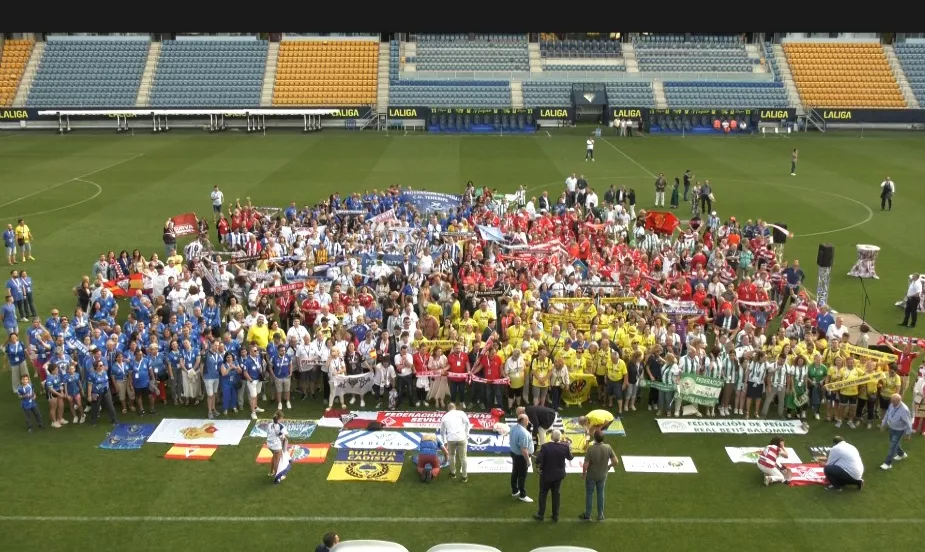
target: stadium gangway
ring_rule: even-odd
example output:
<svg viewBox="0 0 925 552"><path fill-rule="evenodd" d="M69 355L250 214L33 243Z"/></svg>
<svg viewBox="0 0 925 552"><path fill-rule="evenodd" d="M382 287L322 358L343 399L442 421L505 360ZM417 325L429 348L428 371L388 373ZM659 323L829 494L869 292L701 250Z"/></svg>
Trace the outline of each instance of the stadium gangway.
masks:
<svg viewBox="0 0 925 552"><path fill-rule="evenodd" d="M184 109L84 110L42 110L38 112L39 116L58 116L58 133L70 132L70 117L100 117L104 118L115 117L117 125L117 132L129 131L128 118L152 116L152 132L169 131L168 116L182 117L209 116L209 132L224 130L224 120L226 116L239 117L243 116L247 118L248 132L265 130L265 116L303 116L304 132L320 130L322 116L338 113L336 109Z"/></svg>

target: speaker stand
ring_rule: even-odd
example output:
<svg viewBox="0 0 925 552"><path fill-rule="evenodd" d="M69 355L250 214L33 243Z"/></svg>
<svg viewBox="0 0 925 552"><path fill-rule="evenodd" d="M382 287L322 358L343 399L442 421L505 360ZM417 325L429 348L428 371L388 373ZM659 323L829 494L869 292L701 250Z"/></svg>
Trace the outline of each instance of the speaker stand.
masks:
<svg viewBox="0 0 925 552"><path fill-rule="evenodd" d="M819 267L817 283L817 290L816 294L817 298L817 305L821 306L827 303L831 271L831 267Z"/></svg>

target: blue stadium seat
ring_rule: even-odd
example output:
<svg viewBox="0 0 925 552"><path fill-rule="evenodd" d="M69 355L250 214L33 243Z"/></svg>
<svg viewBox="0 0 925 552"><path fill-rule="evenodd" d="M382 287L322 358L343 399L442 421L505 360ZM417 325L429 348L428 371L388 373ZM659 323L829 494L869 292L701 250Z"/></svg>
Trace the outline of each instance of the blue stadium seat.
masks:
<svg viewBox="0 0 925 552"><path fill-rule="evenodd" d="M925 44L917 43L900 43L895 45L895 52L915 97L921 106L925 106Z"/></svg>

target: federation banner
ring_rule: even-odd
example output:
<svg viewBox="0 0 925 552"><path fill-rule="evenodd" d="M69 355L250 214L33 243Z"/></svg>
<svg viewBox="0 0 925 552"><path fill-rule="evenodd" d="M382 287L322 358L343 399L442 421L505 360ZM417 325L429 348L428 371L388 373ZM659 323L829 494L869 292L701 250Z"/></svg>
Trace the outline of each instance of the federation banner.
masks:
<svg viewBox="0 0 925 552"><path fill-rule="evenodd" d="M686 419L671 418L656 420L662 433L703 433L726 434L806 434L807 430L799 420L732 420L710 419Z"/></svg>
<svg viewBox="0 0 925 552"><path fill-rule="evenodd" d="M288 448L291 463L316 463L320 464L325 462L330 446L328 443L323 444L292 444ZM260 464L268 464L272 462L272 450L271 452L264 443L255 461Z"/></svg>
<svg viewBox="0 0 925 552"><path fill-rule="evenodd" d="M394 483L398 481L404 460L404 452L399 451L342 449L338 452L327 481L358 481L387 482Z"/></svg>
<svg viewBox="0 0 925 552"><path fill-rule="evenodd" d="M828 481L825 476L823 466L816 464L799 464L787 466L790 476L789 486L823 485L827 485Z"/></svg>
<svg viewBox="0 0 925 552"><path fill-rule="evenodd" d="M622 456L621 462L626 472L639 473L668 473L681 474L698 473L693 461L691 457L667 457L645 456Z"/></svg>
<svg viewBox="0 0 925 552"><path fill-rule="evenodd" d="M508 475L512 472L513 462L511 456L467 456L467 473L507 474ZM582 474L585 457L581 456L577 456L571 460L567 460L565 466L565 472L568 474ZM528 472L533 474L534 468L532 462ZM610 474L616 472L612 466L609 470Z"/></svg>
<svg viewBox="0 0 925 552"><path fill-rule="evenodd" d="M166 459L185 460L209 460L216 451L218 447L214 445L206 446L201 446L195 445L189 446L175 445L169 449L165 456Z"/></svg>
<svg viewBox="0 0 925 552"><path fill-rule="evenodd" d="M238 445L246 432L250 424L250 420L235 420L179 419L167 418L162 420L147 442L190 445Z"/></svg>
<svg viewBox="0 0 925 552"><path fill-rule="evenodd" d="M509 435L505 435L482 433L470 433L468 439L467 452L472 453L482 453L484 452L496 454L502 454L510 452L510 444Z"/></svg>
<svg viewBox="0 0 925 552"><path fill-rule="evenodd" d="M718 404L720 395L724 385L724 380L720 378L714 378L689 374L685 374L681 376L679 384L679 394L682 400L689 403L701 405L712 406Z"/></svg>
<svg viewBox="0 0 925 552"><path fill-rule="evenodd" d="M831 383L824 386L827 391L838 391L850 387L877 381L885 377L887 373L881 372L875 372L863 376Z"/></svg>
<svg viewBox="0 0 925 552"><path fill-rule="evenodd" d="M375 420L381 423L383 427L390 429L439 429L441 425L441 420L446 413L441 411L430 412L424 411L381 411L376 414ZM499 422L499 417L490 413L466 413L472 426L472 430L492 430L495 424ZM363 415L358 418L365 418Z"/></svg>
<svg viewBox="0 0 925 552"><path fill-rule="evenodd" d="M765 447L725 447L725 451L733 463L742 463L757 464L758 458ZM790 447L786 448L788 455L786 458L782 456L778 456L778 462L781 464L802 464L795 450Z"/></svg>
<svg viewBox="0 0 925 552"><path fill-rule="evenodd" d="M154 424L119 424L110 432L99 446L99 448L109 450L139 450L145 442L154 432L157 426Z"/></svg>
<svg viewBox="0 0 925 552"><path fill-rule="evenodd" d="M307 440L310 438L317 426L317 422L313 420L299 419L285 419L282 424L288 431L290 440ZM257 419L248 436L256 438L267 438L267 430L272 421L268 419Z"/></svg>
<svg viewBox="0 0 925 552"><path fill-rule="evenodd" d="M420 445L422 433L403 431L378 431L356 430L341 430L333 446L339 449L375 449L398 450L416 450Z"/></svg>

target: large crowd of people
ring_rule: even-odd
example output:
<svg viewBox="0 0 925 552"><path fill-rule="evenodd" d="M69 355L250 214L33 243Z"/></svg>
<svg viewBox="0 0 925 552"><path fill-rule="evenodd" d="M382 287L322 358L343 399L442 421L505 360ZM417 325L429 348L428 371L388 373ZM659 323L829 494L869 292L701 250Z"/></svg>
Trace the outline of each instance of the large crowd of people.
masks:
<svg viewBox="0 0 925 552"><path fill-rule="evenodd" d="M805 292L799 261L785 261L769 224L693 209L693 216L682 224L672 213L635 211L635 191L610 186L599 205L594 188L572 174L557 201L520 192L511 198L469 182L461 195L433 209L422 193L398 187L328 197L315 205L262 208L245 201L226 202L217 185L212 193L213 218L197 217L192 240L179 250L177 227L171 219L164 225L164 255L104 252L74 291L77 301L70 317L54 308L44 321L18 291L25 272L11 274L7 299L30 324L20 335L18 324L7 326L6 353L30 428L42 418L35 406L40 395L48 402L52 427L98 420L100 413L142 416L169 402L215 417L246 411L255 419L264 408L290 409L294 400L321 401L329 408L345 398L334 390L337 378L372 373L375 383L370 394L349 399L380 408L440 408L451 401L471 410L546 404L559 410L571 383L580 378L597 387L588 400L621 416L643 408L665 416L694 415L819 419L868 427L908 385L914 345L901 345L900 362L891 366L848 353L848 328ZM726 382L718 406L685 405L673 388L685 372L722 378ZM825 386L876 371L888 374L875 382L827 392ZM684 199L712 208L699 182L688 196L689 171L685 176Z"/></svg>

